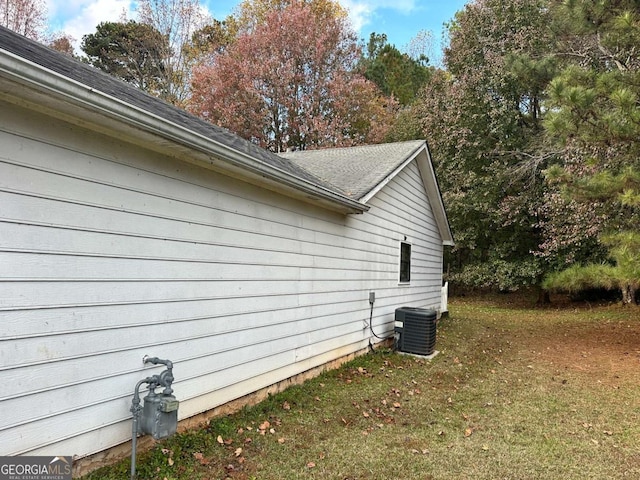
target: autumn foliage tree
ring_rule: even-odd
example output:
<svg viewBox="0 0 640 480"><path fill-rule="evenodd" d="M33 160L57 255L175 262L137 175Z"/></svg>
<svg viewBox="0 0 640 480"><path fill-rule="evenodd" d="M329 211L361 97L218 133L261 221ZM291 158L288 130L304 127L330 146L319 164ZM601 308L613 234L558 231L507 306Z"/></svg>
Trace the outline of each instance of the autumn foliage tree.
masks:
<svg viewBox="0 0 640 480"><path fill-rule="evenodd" d="M390 123L394 102L383 97L375 85L356 73L355 67L360 56L356 40L343 16L329 14L322 9L319 15L310 4L292 3L266 14L262 22L243 29L234 41L224 48L213 53L193 73L191 109L200 116L264 147L278 152L290 148L303 149L377 142L384 136L384 126Z"/></svg>
<svg viewBox="0 0 640 480"><path fill-rule="evenodd" d="M1 25L22 35L35 40L41 41L45 35L47 24L47 11L45 2L42 0L0 0L0 25Z"/></svg>

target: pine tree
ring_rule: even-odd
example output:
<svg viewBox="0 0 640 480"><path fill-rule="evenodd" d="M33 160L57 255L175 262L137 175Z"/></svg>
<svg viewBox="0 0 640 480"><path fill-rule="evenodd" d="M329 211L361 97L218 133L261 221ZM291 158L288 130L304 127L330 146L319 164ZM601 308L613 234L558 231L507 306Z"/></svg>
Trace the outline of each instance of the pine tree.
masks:
<svg viewBox="0 0 640 480"><path fill-rule="evenodd" d="M555 13L559 29L567 34L562 53L571 63L550 85L549 113L544 121L549 136L564 148L564 163L547 170L547 178L560 186L564 196L597 212L600 223L596 238L607 253L607 263L575 265L561 273L550 276L544 284L550 288L571 290L575 285L620 288L625 304L633 303L640 280L640 238L638 232L640 225L640 54L637 48L640 43L640 9L636 2L615 0L592 2L574 0L563 3Z"/></svg>

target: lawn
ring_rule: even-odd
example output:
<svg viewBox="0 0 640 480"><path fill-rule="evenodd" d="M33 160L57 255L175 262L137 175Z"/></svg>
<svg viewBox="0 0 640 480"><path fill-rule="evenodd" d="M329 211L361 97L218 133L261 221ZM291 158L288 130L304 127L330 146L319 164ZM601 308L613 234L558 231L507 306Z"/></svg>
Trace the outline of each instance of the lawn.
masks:
<svg viewBox="0 0 640 480"><path fill-rule="evenodd" d="M138 479L274 479L423 479L640 479L640 308L567 303L538 309L526 298L506 295L450 299L450 316L439 321L436 348L441 352L431 361L386 351L372 353L229 417L217 418L201 429L180 434L157 444L151 451L138 453ZM85 479L127 479L129 474L129 460L94 472Z"/></svg>

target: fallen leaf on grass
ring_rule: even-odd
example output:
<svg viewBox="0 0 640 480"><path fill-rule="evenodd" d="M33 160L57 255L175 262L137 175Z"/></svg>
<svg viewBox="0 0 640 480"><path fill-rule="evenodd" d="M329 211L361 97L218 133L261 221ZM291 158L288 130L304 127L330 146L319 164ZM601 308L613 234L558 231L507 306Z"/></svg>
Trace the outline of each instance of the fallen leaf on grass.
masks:
<svg viewBox="0 0 640 480"><path fill-rule="evenodd" d="M167 462L169 466L173 466L174 465L174 461L170 456L167 461Z"/></svg>
<svg viewBox="0 0 640 480"><path fill-rule="evenodd" d="M284 444L285 442L285 438L279 438L278 441L279 444Z"/></svg>
<svg viewBox="0 0 640 480"><path fill-rule="evenodd" d="M200 464L204 466L209 464L210 462L209 460L205 458L203 454L200 452L196 452L193 454L195 459L198 460Z"/></svg>
<svg viewBox="0 0 640 480"><path fill-rule="evenodd" d="M265 420L258 428L263 431L267 430L271 425L270 422Z"/></svg>
<svg viewBox="0 0 640 480"><path fill-rule="evenodd" d="M217 442L218 443L222 445L223 443L224 445L224 441L222 436L220 435L218 435L216 440Z"/></svg>
<svg viewBox="0 0 640 480"><path fill-rule="evenodd" d="M242 453L243 449L240 447L238 447L235 451L234 453L236 457L239 457Z"/></svg>
<svg viewBox="0 0 640 480"><path fill-rule="evenodd" d="M313 468L317 465L313 462L308 462L306 466L309 468Z"/></svg>
<svg viewBox="0 0 640 480"><path fill-rule="evenodd" d="M473 429L469 427L470 428L466 428L464 434L465 437L470 437L473 433Z"/></svg>
<svg viewBox="0 0 640 480"><path fill-rule="evenodd" d="M285 401L282 406L283 409L286 410L290 410L291 408L290 404L286 401Z"/></svg>

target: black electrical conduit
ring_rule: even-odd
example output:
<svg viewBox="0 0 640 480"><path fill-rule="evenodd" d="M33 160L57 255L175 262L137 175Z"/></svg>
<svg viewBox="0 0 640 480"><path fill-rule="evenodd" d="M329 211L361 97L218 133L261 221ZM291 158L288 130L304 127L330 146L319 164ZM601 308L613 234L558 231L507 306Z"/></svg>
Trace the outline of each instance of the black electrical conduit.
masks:
<svg viewBox="0 0 640 480"><path fill-rule="evenodd" d="M369 304L370 302L370 316L368 324L371 334L376 338L383 341L393 338L393 334L386 337L382 337L376 334L373 329L372 321L374 304L375 299L374 301L370 296ZM370 338L369 341L369 347L372 353L375 351L372 343Z"/></svg>

